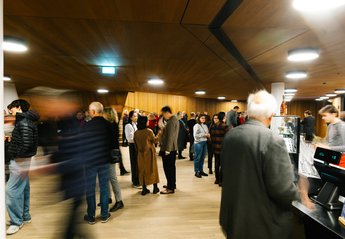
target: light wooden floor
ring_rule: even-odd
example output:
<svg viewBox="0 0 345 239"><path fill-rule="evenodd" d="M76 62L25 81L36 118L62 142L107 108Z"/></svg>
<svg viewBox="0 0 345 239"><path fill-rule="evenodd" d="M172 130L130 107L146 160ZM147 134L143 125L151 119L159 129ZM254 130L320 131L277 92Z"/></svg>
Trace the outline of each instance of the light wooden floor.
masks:
<svg viewBox="0 0 345 239"><path fill-rule="evenodd" d="M113 238L132 239L143 238L194 239L213 239L224 238L219 225L219 209L221 188L214 184L214 175L200 179L195 177L193 171L193 162L186 160L177 160L177 189L173 195L158 195L149 194L145 196L140 196L140 190L131 187L130 176L118 176L121 185L123 200L125 208L113 213L109 222L104 224L99 221L94 225L89 225L82 221L80 227L90 236L87 238L96 238L107 239ZM21 239L25 238L38 239L62 238L61 233L64 229L69 204L60 200L60 195L56 191L58 180L58 176L40 176L31 179L31 208L32 222L26 225L17 233L6 238ZM161 157L158 157L158 164L160 175L160 190L166 181L162 166ZM128 152L128 148L121 148L127 170L130 170ZM86 210L86 206L82 205L80 215L81 221ZM207 159L204 166L207 173ZM183 155L188 156L187 149ZM98 208L96 214L100 213Z"/></svg>

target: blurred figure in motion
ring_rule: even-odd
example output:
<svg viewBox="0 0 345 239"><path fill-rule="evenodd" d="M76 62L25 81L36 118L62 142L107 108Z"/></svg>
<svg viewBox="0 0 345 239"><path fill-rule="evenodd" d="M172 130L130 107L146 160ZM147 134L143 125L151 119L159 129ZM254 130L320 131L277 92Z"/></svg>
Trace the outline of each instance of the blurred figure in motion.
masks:
<svg viewBox="0 0 345 239"><path fill-rule="evenodd" d="M12 135L8 148L8 152L11 159L9 167L10 172L10 176L6 186L6 203L7 209L10 219L10 225L7 231L8 236L15 233L26 223L31 222L30 207L30 186L28 173L22 173L22 170L28 170L31 162L31 157L35 155L37 150L37 127L34 123L39 119L39 115L36 112L29 110L30 104L26 101L22 99L19 99L12 102L8 107L12 115L15 116L15 126L13 130Z"/></svg>
<svg viewBox="0 0 345 239"><path fill-rule="evenodd" d="M5 181L7 182L9 178L9 165L11 158L11 157L8 151L12 136L12 132L14 128L15 118L15 117L10 114L7 114L5 110L4 115L4 130L5 138L4 142L5 156Z"/></svg>
<svg viewBox="0 0 345 239"><path fill-rule="evenodd" d="M113 137L111 138L112 140L110 143L112 148L118 150L120 158L120 171L121 169L121 162L122 164L123 170L125 170L123 166L121 152L120 153L119 136L119 131L117 114L115 110L110 107L106 107L103 114L104 118L111 123L111 133ZM116 174L115 162L110 161L110 181L115 197L116 204L109 211L114 212L124 207L124 205L122 201L121 190ZM111 197L111 193L109 189L109 200L110 204L112 202Z"/></svg>
<svg viewBox="0 0 345 239"><path fill-rule="evenodd" d="M122 145L123 147L127 147L128 145L128 141L125 134L125 126L128 124L129 120L128 110L124 110L122 120L122 128L123 126L122 131L123 129L122 134Z"/></svg>
<svg viewBox="0 0 345 239"><path fill-rule="evenodd" d="M139 185L143 187L141 193L143 196L151 192L145 187L148 185L154 184L153 193L156 194L160 191L157 185L159 181L158 169L156 157L155 142L155 137L153 131L147 127L147 123L148 119L146 116L139 116L138 123L138 130L134 134L134 140L138 156L137 155L138 165L138 169Z"/></svg>

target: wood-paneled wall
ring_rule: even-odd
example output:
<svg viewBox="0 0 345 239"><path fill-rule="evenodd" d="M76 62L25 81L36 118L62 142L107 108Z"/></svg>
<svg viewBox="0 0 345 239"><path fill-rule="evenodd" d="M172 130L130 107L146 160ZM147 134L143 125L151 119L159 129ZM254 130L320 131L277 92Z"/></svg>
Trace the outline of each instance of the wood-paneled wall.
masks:
<svg viewBox="0 0 345 239"><path fill-rule="evenodd" d="M246 111L246 103L244 102L231 103L231 102L215 100L173 95L140 92L129 92L127 98L125 105L125 108L129 109L129 110L137 108L146 112L155 112L159 113L161 108L166 105L169 105L175 113L178 111L184 111L188 113L193 112L206 112L210 115L223 111L226 112L233 108L236 105L240 107L240 111Z"/></svg>
<svg viewBox="0 0 345 239"><path fill-rule="evenodd" d="M321 118L321 117L318 113L318 112L322 107L326 105L326 101L316 102L318 101L292 101L287 104L288 110L288 114L291 115L295 115L300 116L302 120L304 117L304 111L309 110L311 111L316 120L316 124L315 133L317 136L324 137L326 136L327 129L327 125L325 123Z"/></svg>
<svg viewBox="0 0 345 239"><path fill-rule="evenodd" d="M31 108L37 111L40 115L42 120L50 118L62 117L75 112L80 109L87 110L90 103L94 101L98 101L102 103L104 107L111 106L115 108L119 114L121 114L127 97L127 92L115 92L108 94L103 95L91 92L72 92L65 94L61 95L53 94L55 92L46 92L40 93L34 92L36 93L26 93L19 97L25 99L31 104Z"/></svg>

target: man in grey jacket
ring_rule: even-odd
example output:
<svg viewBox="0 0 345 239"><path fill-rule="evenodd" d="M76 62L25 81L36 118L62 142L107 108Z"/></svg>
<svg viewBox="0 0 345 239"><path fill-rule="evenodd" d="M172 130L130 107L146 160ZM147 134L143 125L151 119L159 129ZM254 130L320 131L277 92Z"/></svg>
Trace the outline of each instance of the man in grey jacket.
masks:
<svg viewBox="0 0 345 239"><path fill-rule="evenodd" d="M283 139L275 135L268 127L277 106L276 101L272 95L265 91L260 91L249 96L247 108L249 119L246 123L231 130L224 138L221 154L221 162L223 173L223 178L220 217L220 223L227 238L236 239L250 238L265 239L288 238L290 230L289 229L290 213L289 208L293 200L299 199L298 191L293 181L293 171L291 162Z"/></svg>
<svg viewBox="0 0 345 239"><path fill-rule="evenodd" d="M176 116L172 114L171 108L168 106L166 106L161 109L161 112L165 120L167 120L167 123L163 130L160 142L160 151L161 151L160 155L162 156L163 166L167 181L166 190L161 192L161 194L173 194L176 187L176 154L178 147L178 139L179 125L178 120Z"/></svg>
<svg viewBox="0 0 345 239"><path fill-rule="evenodd" d="M233 108L233 109L226 113L226 123L229 127L230 128L236 127L237 125L237 111L240 109L238 108L240 107L236 106L234 107Z"/></svg>

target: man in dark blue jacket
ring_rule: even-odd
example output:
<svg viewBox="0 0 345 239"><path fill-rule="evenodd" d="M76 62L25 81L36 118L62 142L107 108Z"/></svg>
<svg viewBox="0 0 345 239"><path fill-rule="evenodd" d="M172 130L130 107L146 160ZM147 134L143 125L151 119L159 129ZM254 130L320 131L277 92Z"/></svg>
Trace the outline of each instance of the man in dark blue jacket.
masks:
<svg viewBox="0 0 345 239"><path fill-rule="evenodd" d="M35 112L29 110L30 105L26 100L19 99L12 102L8 107L12 115L16 117L15 125L8 150L11 159L9 167L10 171L10 177L6 186L6 204L10 220L10 225L7 231L8 236L15 233L26 223L31 222L31 216L29 212L30 204L30 187L29 178L27 173L30 166L31 157L35 155L37 150L37 126L33 123L39 119L39 115Z"/></svg>

